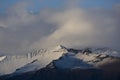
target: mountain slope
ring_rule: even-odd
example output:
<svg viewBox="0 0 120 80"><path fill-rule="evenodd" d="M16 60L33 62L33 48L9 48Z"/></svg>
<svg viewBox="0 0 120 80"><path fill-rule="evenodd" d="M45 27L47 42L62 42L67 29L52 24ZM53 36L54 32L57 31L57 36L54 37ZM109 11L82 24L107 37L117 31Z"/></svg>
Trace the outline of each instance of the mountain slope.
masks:
<svg viewBox="0 0 120 80"><path fill-rule="evenodd" d="M60 45L56 47L56 48L48 50L45 49L35 50L30 53L26 54L28 55L24 55L14 56L16 55L10 56L5 56L1 57L0 66L0 75L9 74L13 73L14 75L19 74L21 74L33 71L34 72L46 67L46 68L67 69L73 69L71 70L78 69L95 69L104 68L108 65L115 63L118 65L120 60L119 56L119 52L116 51L108 48L90 48L81 49L77 50L78 49L67 48L61 45Z"/></svg>
<svg viewBox="0 0 120 80"><path fill-rule="evenodd" d="M52 61L56 59L57 59L62 56L65 51L62 47L63 46L57 46L55 49L51 50L47 50L43 49L37 50L32 51L32 52L25 55L9 55L0 57L1 61L0 62L0 75L9 74L14 72L17 73L21 73L34 70L37 70L44 67ZM57 51L58 49L58 53Z"/></svg>

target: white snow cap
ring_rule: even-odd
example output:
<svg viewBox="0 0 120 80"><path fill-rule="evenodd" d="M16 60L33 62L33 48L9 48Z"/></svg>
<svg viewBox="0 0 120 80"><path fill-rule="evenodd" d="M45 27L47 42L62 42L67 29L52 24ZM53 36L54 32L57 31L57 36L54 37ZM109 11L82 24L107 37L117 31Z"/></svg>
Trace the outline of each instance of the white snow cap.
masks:
<svg viewBox="0 0 120 80"><path fill-rule="evenodd" d="M63 52L67 52L67 48L66 47L62 45L59 45L52 50L53 52L56 51Z"/></svg>

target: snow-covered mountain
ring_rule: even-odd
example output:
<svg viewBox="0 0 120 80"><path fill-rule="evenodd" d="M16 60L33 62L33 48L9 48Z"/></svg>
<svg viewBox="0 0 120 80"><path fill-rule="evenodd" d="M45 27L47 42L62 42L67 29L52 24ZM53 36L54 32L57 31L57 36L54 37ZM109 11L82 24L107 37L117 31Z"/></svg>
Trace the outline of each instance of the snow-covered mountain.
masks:
<svg viewBox="0 0 120 80"><path fill-rule="evenodd" d="M92 49L94 48L90 49L91 48L80 49L82 50L68 49L66 48L68 52L66 53L57 60L55 60L48 65L47 67L56 67L60 69L74 69L78 68L83 69L100 68L101 66L106 65L110 63L112 63L118 61L118 62L120 61L120 57L119 52L116 51L108 48L100 48L94 49L96 48Z"/></svg>
<svg viewBox="0 0 120 80"><path fill-rule="evenodd" d="M36 71L41 69L45 67L55 68L54 67L61 69L77 69L75 68L87 69L98 68L104 65L111 63L115 61L120 61L119 56L120 58L120 56L119 52L108 48L90 48L81 49L77 50L78 49L67 48L61 45L58 46L52 49L48 50L46 49L34 50L31 52L25 55L20 55L0 56L0 75L9 74L13 73L14 74L19 74L31 71Z"/></svg>
<svg viewBox="0 0 120 80"><path fill-rule="evenodd" d="M57 46L55 49L51 50L42 49L38 50L34 50L31 52L25 55L13 55L1 56L0 59L0 75L8 74L12 73L16 71L18 73L26 72L28 71L37 70L44 67L48 64L54 60L55 60L62 56L64 52L65 53L66 52L63 48L62 50L62 46ZM58 48L59 49L58 51L60 52L57 52L57 50ZM24 70L21 70L22 69Z"/></svg>

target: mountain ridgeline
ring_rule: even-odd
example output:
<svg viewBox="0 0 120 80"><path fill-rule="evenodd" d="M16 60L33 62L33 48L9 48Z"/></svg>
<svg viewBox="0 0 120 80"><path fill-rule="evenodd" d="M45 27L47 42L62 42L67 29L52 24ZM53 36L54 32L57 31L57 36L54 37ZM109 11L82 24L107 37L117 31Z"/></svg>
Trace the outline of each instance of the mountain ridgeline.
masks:
<svg viewBox="0 0 120 80"><path fill-rule="evenodd" d="M109 48L89 48L79 49L67 48L61 45L56 47L53 49L49 49L51 50L44 49L36 50L32 51L26 55L15 55L9 56L3 55L5 56L0 56L0 80L120 80L120 55L119 51L113 50Z"/></svg>

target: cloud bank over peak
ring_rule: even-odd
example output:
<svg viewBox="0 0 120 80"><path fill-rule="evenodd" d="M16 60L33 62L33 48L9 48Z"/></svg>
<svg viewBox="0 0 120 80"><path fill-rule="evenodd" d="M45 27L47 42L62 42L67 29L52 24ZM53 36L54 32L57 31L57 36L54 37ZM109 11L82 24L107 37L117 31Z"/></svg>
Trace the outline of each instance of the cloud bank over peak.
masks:
<svg viewBox="0 0 120 80"><path fill-rule="evenodd" d="M42 10L41 9L39 13L33 14L29 13L26 9L27 5L29 5L24 2L23 3L19 3L11 7L8 11L6 15L0 15L0 51L10 53L19 53L23 51L26 51L30 49L39 48L48 48L53 47L57 45L64 45L68 47L86 47L90 46L105 47L109 47L117 49L119 49L120 47L119 43L120 39L119 33L120 27L120 22L119 24L120 18L119 5L116 6L111 9L101 9L91 8L87 9L85 8L81 8L78 6L76 6L68 7L68 5L63 8L59 10L48 8Z"/></svg>
<svg viewBox="0 0 120 80"><path fill-rule="evenodd" d="M120 37L119 36L119 24L120 23L116 24L118 20L116 16L120 16L115 14L117 14L117 12L113 10L109 11L95 9L93 10L87 10L83 9L76 7L78 8L72 8L55 13L53 12L51 16L46 19L49 22L53 24L56 24L58 27L55 31L48 36L46 38L46 36L42 39L39 41L34 43L34 46L41 47L39 46L48 47L55 46L61 44L62 44L69 47L80 47L93 46L106 47L119 48L120 46L118 45ZM39 45L40 44L42 45Z"/></svg>

